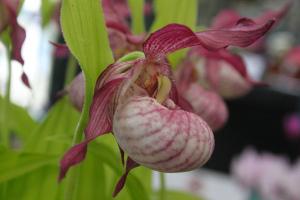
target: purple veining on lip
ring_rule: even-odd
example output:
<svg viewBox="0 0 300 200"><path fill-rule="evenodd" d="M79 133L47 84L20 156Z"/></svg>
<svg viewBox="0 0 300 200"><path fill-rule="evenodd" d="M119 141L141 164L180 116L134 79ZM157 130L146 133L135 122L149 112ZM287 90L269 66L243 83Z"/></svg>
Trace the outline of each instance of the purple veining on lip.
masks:
<svg viewBox="0 0 300 200"><path fill-rule="evenodd" d="M139 103L133 102L130 100L118 108L114 120L113 131L117 140L121 147L135 161L149 167L160 171L171 172L191 170L190 165L183 169L181 165L176 166L177 161L188 159L190 157L189 150L195 148L199 148L198 152L202 152L206 148L212 150L212 148L205 145L208 141L213 140L212 132L206 123L194 114L181 110L169 110L165 108L164 112L161 111L154 116L150 114L142 115L137 114L135 118L128 119L119 117L123 112L127 113L132 111L133 107L140 107L149 110L155 109L162 106L152 98L144 97L136 97L144 100ZM159 147L155 149L147 149L149 153L145 154L145 147L148 143ZM198 166L206 162L206 160L199 157L193 158L198 161ZM168 126L162 129L157 129L160 120L164 124L168 123ZM126 137L127 134L138 138L138 141L130 142L131 138ZM164 139L160 138L161 135L166 136L167 133L171 135ZM169 143L170 140L173 140L170 146L166 146L165 142ZM191 124L198 124L198 127L193 126L193 130L191 130ZM148 134L150 130L155 130L155 134ZM159 151L157 150L162 147L166 147L164 151ZM169 115L173 115L173 121L170 120ZM203 130L195 134L195 130ZM132 149L140 152L135 153ZM212 151L206 152L210 155ZM214 145L210 141L209 145ZM206 154L203 158L207 158ZM144 132L139 131L144 129ZM172 162L175 167L172 167ZM148 136L143 137L144 134ZM203 137L208 139L202 139ZM135 147L134 149L131 145ZM191 166L196 166L195 164Z"/></svg>

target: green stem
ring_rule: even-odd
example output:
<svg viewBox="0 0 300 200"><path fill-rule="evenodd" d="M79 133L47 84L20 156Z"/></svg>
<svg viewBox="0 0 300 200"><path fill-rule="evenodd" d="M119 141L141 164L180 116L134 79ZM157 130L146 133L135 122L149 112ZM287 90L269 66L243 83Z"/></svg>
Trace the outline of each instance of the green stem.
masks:
<svg viewBox="0 0 300 200"><path fill-rule="evenodd" d="M159 196L159 200L166 200L166 190L165 177L164 173L160 172L159 171L160 181L160 187Z"/></svg>
<svg viewBox="0 0 300 200"><path fill-rule="evenodd" d="M86 92L85 99L81 115L75 131L74 134L72 145L74 145L78 143L82 140L83 136L84 130L87 124L89 116L89 108L92 101L92 95L88 95ZM70 170L70 171L66 181L65 196L64 200L72 200L76 191L76 189L80 175L80 169L77 165ZM90 80L90 79L85 78L85 91L94 91L90 89L93 88L93 84Z"/></svg>
<svg viewBox="0 0 300 200"><path fill-rule="evenodd" d="M11 81L12 72L11 65L11 55L10 48L7 48L7 58L8 66L7 64L8 70L8 74L6 83L5 94L5 98L3 104L2 123L3 123L2 130L2 136L1 140L3 144L5 147L9 147L9 115L10 99Z"/></svg>
<svg viewBox="0 0 300 200"><path fill-rule="evenodd" d="M65 77L64 86L66 86L72 81L76 74L77 66L77 60L73 57L75 56L71 55L70 56L68 60L66 73Z"/></svg>

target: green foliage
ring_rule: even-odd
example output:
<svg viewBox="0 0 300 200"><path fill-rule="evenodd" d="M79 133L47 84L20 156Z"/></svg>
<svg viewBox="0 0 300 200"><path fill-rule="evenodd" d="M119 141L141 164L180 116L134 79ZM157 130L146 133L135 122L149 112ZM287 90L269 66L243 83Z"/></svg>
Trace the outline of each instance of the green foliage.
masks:
<svg viewBox="0 0 300 200"><path fill-rule="evenodd" d="M23 148L17 151L0 146L0 199L19 200L64 200L68 186L67 179L58 184L57 179L59 171L59 161L67 148L71 146L73 133L80 133L80 139L88 117L88 110L93 94L95 81L103 69L114 60L110 49L101 6L99 0L62 0L61 21L63 34L66 42L72 53L78 61L85 75L86 87L86 94L85 105L81 116L70 104L67 98L62 98L52 107L43 121L39 124L32 119L25 109L9 102L9 114L0 119L0 127L7 126L9 131L17 134L23 144ZM78 178L74 184L75 190L68 199L76 200L95 199L112 200L112 193L118 180L124 172L124 167L121 162L118 146L111 134L107 134L90 144L86 158L78 168ZM156 20L151 30L155 30L171 22L183 23L193 28L195 27L197 0L178 0L166 1L156 0L155 4ZM129 174L125 187L115 199L120 200L144 200L157 199L156 195L152 190L152 171L144 167L138 167ZM144 32L144 19L143 12L144 0L128 0L132 16L132 27L134 33L139 34ZM56 0L42 0L41 12L43 26L48 23L55 8ZM199 198L178 191L166 191L167 200L199 200ZM120 60L125 61L145 56L140 52L133 52ZM171 58L172 64L176 64L185 52L181 52ZM0 98L0 113L3 109L4 98ZM1 38L9 44L8 39L4 33Z"/></svg>
<svg viewBox="0 0 300 200"><path fill-rule="evenodd" d="M55 10L57 7L57 5L58 1L56 0L42 0L41 2L41 6L40 8L42 20L42 25L43 27L47 25L48 25L48 24L51 20L51 19L54 15Z"/></svg>
<svg viewBox="0 0 300 200"><path fill-rule="evenodd" d="M145 32L144 15L144 0L128 0L129 7L130 7L132 23L132 30L134 34L141 34Z"/></svg>
<svg viewBox="0 0 300 200"><path fill-rule="evenodd" d="M189 27L193 30L195 30L197 19L197 15L198 1L196 0L177 0L167 1L155 0L154 2L155 14L155 22L153 23L151 28L151 32L153 32L169 23L176 23L183 24ZM187 51L185 50L181 50L172 54L168 57L172 66L176 67L184 56L185 56Z"/></svg>
<svg viewBox="0 0 300 200"><path fill-rule="evenodd" d="M26 143L24 151L34 153L53 155L62 155L65 150L70 146L73 132L74 132L77 122L79 118L79 114L69 103L66 97L56 103L48 113L47 117L43 121L41 125L35 129L29 138L27 143Z"/></svg>
<svg viewBox="0 0 300 200"><path fill-rule="evenodd" d="M102 10L99 0L63 0L62 4L61 15L61 24L63 33L65 40L73 55L77 58L84 73L86 79L94 83L102 70L109 64L113 62L112 52L111 51L109 45L108 37L105 25L104 18L102 14Z"/></svg>
<svg viewBox="0 0 300 200"><path fill-rule="evenodd" d="M7 126L8 130L13 133L14 133L18 136L19 136L22 141L25 142L32 132L37 126L38 125L32 118L25 109L13 103L9 103L8 105L9 115L8 115L4 117L0 117L0 127ZM3 113L5 104L5 100L4 98L0 96L0 113Z"/></svg>

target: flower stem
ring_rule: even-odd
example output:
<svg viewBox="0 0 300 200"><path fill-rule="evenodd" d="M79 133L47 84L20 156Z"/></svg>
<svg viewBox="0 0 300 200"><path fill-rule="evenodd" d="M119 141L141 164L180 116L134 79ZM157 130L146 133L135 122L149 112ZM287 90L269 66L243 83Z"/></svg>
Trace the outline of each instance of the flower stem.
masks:
<svg viewBox="0 0 300 200"><path fill-rule="evenodd" d="M160 187L159 196L159 200L166 200L166 188L165 181L165 177L164 173L160 172L159 171L160 181Z"/></svg>
<svg viewBox="0 0 300 200"><path fill-rule="evenodd" d="M7 78L5 92L5 97L3 103L2 124L3 122L2 131L2 136L1 140L4 146L5 147L9 147L9 117L10 98L11 82L12 71L11 67L11 55L10 48L7 48L7 58L8 66L7 64L8 69L8 73ZM7 122L4 121L8 120Z"/></svg>
<svg viewBox="0 0 300 200"><path fill-rule="evenodd" d="M92 93L90 96L88 92L86 92L84 103L80 117L77 126L75 130L73 139L72 146L78 143L82 140L83 136L84 130L87 124L89 116L89 108L92 101ZM76 188L78 184L78 180L80 176L80 169L77 165L70 170L70 171L66 181L65 193L65 197L64 200L70 200L74 199L74 195L76 191ZM94 91L90 89L93 88L93 84L90 80L85 78L85 91Z"/></svg>

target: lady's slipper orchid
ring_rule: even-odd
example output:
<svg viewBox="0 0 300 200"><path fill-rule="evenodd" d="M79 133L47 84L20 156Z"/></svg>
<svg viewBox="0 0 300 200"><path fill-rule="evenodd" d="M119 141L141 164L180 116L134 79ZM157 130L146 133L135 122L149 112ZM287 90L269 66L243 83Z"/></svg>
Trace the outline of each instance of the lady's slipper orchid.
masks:
<svg viewBox="0 0 300 200"><path fill-rule="evenodd" d="M237 26L227 29L212 30L195 33L185 26L177 24L168 25L154 33L144 42L143 47L144 57L125 62L119 61L109 66L99 77L95 88L95 92L90 111L90 120L85 131L85 140L81 143L74 146L66 153L61 161L60 180L64 177L70 167L82 161L85 157L88 143L101 135L112 132L120 146L121 152L125 151L128 155L125 173L118 183L114 195L122 189L129 171L140 164L164 172L174 172L192 170L204 164L210 158L214 145L214 139L210 127L198 116L181 108L176 89L172 80L172 74L168 63L166 59L166 55L179 49L200 45L208 49L217 49L224 48L229 45L246 46L251 44L267 32L271 28L273 21L258 25L246 23L243 19Z"/></svg>
<svg viewBox="0 0 300 200"><path fill-rule="evenodd" d="M24 65L24 61L21 54L21 50L26 36L25 30L19 24L17 20L17 15L20 2L19 0L1 0L0 3L0 34L4 31L8 29L9 29L9 34L11 38L12 46L11 54L12 59L17 61L22 65ZM30 88L30 86L29 81L27 76L24 71L21 76L21 78L23 82L26 86Z"/></svg>
<svg viewBox="0 0 300 200"><path fill-rule="evenodd" d="M125 0L103 0L102 3L106 24L108 30L110 45L113 51L115 59L117 59L121 57L127 53L137 50L142 50L142 44L144 40L144 35L136 36L138 35L133 35L128 24L126 20L130 15L129 9Z"/></svg>
<svg viewBox="0 0 300 200"><path fill-rule="evenodd" d="M195 65L199 74L200 80L205 86L209 88L214 90L223 97L229 99L237 98L242 96L248 93L253 87L254 83L249 76L244 62L242 58L235 54L231 53L227 50L221 50L213 52L206 50L202 48L194 48L190 53L192 57L202 57L205 61L198 59Z"/></svg>

